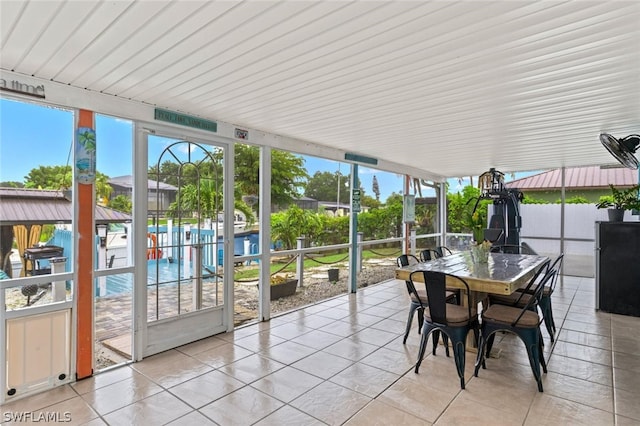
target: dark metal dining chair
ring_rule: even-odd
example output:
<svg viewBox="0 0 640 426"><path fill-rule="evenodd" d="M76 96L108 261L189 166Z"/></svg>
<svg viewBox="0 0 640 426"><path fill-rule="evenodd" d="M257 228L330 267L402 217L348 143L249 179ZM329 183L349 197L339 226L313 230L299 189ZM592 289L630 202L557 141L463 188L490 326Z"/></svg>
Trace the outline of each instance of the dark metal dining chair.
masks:
<svg viewBox="0 0 640 426"><path fill-rule="evenodd" d="M423 313L424 309L427 304L427 298L425 293L419 294L411 281L405 281L405 282L410 299L410 308L405 333L403 340L403 344L405 345L410 331L415 312L418 311L418 315L419 333L423 323ZM397 267L403 267L419 263L419 260L414 255L408 254L403 254L397 257Z"/></svg>
<svg viewBox="0 0 640 426"><path fill-rule="evenodd" d="M429 301L429 305L424 310L424 322L418 358L415 368L415 373L419 373L419 369L425 354L429 335L433 333L433 355L435 355L440 333L443 333L443 337L448 337L452 343L456 367L460 381L461 389L465 388L464 372L465 366L466 339L469 331L473 330L477 343L478 339L479 326L476 308L471 306L469 286L464 279L440 272L430 271L415 271L410 274L412 284L423 280ZM464 306L447 303L447 280L456 280L466 291L467 302Z"/></svg>
<svg viewBox="0 0 640 426"><path fill-rule="evenodd" d="M542 336L540 329L541 319L537 310L537 305L541 299L544 288L555 275L555 271L548 268L548 263L542 280L533 280L532 293L527 295L527 303L520 307L497 304L493 304L483 311L481 315L482 321L477 358L475 363L474 376L478 376L480 367L486 370L486 361L489 357L496 332L505 331L516 334L525 345L531 369L538 386L538 391L543 392L542 378L540 369L542 365L543 373L547 372L546 363L544 359Z"/></svg>
<svg viewBox="0 0 640 426"><path fill-rule="evenodd" d="M539 306L542 313L545 326L550 337L551 342L554 342L556 328L552 308L552 301L551 297L556 288L557 281L562 269L564 254L562 253L550 264L549 268L555 272L553 278L544 288L539 302ZM525 289L518 289L517 292L525 292Z"/></svg>
<svg viewBox="0 0 640 426"><path fill-rule="evenodd" d="M490 249L491 252L496 253L524 254L534 255L538 253L532 250L530 246L522 244L521 245L509 244L502 244L500 245L493 245Z"/></svg>
<svg viewBox="0 0 640 426"><path fill-rule="evenodd" d="M435 253L437 258L447 256L452 254L452 251L448 248L445 246L437 246L434 250Z"/></svg>
<svg viewBox="0 0 640 426"><path fill-rule="evenodd" d="M403 340L403 344L406 344L407 339L411 329L413 318L416 312L418 313L418 332L421 332L424 320L423 317L424 310L428 305L428 300L426 291L421 289L417 289L411 281L405 281L405 282L410 299L410 308ZM397 257L397 264L399 267L403 267L419 263L419 260L414 255L408 254L404 254ZM452 292L447 292L447 300L450 302L455 303L456 299L456 294ZM448 346L446 349L448 355Z"/></svg>
<svg viewBox="0 0 640 426"><path fill-rule="evenodd" d="M438 257L436 252L434 250L430 249L424 249L419 252L419 258L421 262L424 262L429 261L437 257Z"/></svg>
<svg viewBox="0 0 640 426"><path fill-rule="evenodd" d="M499 304L508 306L521 307L525 306L533 296L533 290L537 284L542 280L545 275L549 273L550 260L546 260L540 267L524 287L518 289L513 293L509 295L497 294L489 294L488 297L489 304Z"/></svg>

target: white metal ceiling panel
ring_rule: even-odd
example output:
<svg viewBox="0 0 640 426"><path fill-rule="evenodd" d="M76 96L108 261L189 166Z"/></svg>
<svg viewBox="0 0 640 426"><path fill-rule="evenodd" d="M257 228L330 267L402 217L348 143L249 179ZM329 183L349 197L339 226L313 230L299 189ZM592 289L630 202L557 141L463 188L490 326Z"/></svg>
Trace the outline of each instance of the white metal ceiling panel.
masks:
<svg viewBox="0 0 640 426"><path fill-rule="evenodd" d="M49 24L57 14L62 5L57 2L29 2L24 4L24 7L19 7L20 2L10 2L8 13L9 17L13 17L14 22L5 22L4 11L4 7L2 5L3 25L8 30L6 35L3 28L2 53L2 64L11 64L12 68L17 70L24 59L31 51L45 31Z"/></svg>
<svg viewBox="0 0 640 426"><path fill-rule="evenodd" d="M59 54L62 48L76 33L88 15L98 7L94 2L83 2L71 8L68 2L60 4L47 22L42 22L43 26L37 29L34 22L29 21L29 25L34 32L39 32L38 38L34 40L33 45L27 49L23 49L21 53L23 59L15 63L14 68L15 71L30 75L37 74L54 57ZM26 9L25 17L31 12L39 14L43 12L39 6L35 11L33 7Z"/></svg>
<svg viewBox="0 0 640 426"><path fill-rule="evenodd" d="M114 2L81 2L94 6L84 17L78 18L78 12L85 9L79 6L80 2L68 1L54 22L57 28L62 28L66 25L71 31L69 36L63 31L49 37L41 42L50 44L50 49L56 55L46 57L46 61L35 71L33 75L61 82L70 83L63 73L77 57L92 46L96 38L101 34L130 7L129 2L122 1Z"/></svg>
<svg viewBox="0 0 640 426"><path fill-rule="evenodd" d="M494 166L504 172L615 162L597 140L602 130L620 137L640 132L640 1L372 1L257 1L69 2L54 1L0 2L1 68L165 108L177 110L299 140L303 151L306 141L377 158L443 176L477 175Z"/></svg>

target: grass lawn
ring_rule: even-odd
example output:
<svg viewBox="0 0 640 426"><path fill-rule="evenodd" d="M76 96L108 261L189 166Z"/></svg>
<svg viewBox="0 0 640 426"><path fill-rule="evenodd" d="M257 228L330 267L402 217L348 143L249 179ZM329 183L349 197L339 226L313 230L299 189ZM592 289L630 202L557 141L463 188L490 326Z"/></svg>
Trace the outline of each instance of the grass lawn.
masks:
<svg viewBox="0 0 640 426"><path fill-rule="evenodd" d="M330 266L337 263L348 262L348 251L339 253L335 253L324 255L314 255L312 259L305 257L304 264L304 269L308 270L314 267L326 266ZM235 269L234 280L246 280L257 279L259 274L259 269L257 264L253 264L249 266L242 266ZM392 257L399 255L398 249L390 248L372 250L363 250L363 259L375 259ZM270 274L280 272L296 273L296 262L295 260L286 266L284 266L290 259L283 258L270 264Z"/></svg>

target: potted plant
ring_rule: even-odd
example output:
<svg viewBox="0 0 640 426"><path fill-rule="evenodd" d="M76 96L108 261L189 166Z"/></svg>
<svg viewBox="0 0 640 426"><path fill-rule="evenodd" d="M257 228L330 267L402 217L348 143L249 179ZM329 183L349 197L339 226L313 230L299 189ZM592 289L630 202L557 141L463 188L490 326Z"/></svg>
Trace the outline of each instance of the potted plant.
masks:
<svg viewBox="0 0 640 426"><path fill-rule="evenodd" d="M640 188L640 185L633 185L635 186L622 190L616 188L610 183L611 195L601 196L598 203L596 205L597 208L608 208L609 220L613 222L623 220L625 210L640 210L640 199L638 199L638 192Z"/></svg>
<svg viewBox="0 0 640 426"><path fill-rule="evenodd" d="M270 296L270 300L274 300L278 299L282 297L286 297L295 294L297 288L298 280L294 278L288 274L283 275L275 275L271 276L270 280L271 288Z"/></svg>

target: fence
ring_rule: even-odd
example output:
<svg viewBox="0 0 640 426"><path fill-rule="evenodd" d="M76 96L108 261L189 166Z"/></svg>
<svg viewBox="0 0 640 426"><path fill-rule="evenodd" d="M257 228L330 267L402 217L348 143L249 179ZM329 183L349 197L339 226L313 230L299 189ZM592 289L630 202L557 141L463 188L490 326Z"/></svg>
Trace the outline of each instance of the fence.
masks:
<svg viewBox="0 0 640 426"><path fill-rule="evenodd" d="M565 252L564 269L565 274L574 276L595 277L595 222L600 221L608 221L607 209L597 209L594 204L565 204L564 223L562 223L561 204L524 204L519 207L522 220L522 225L520 235L522 241L526 242L539 253L556 257L561 250ZM625 214L625 221L638 221L638 216L633 216L628 210ZM564 247L561 249L561 237L564 225Z"/></svg>

